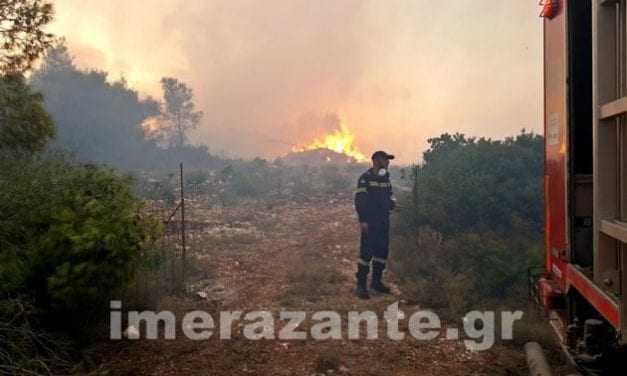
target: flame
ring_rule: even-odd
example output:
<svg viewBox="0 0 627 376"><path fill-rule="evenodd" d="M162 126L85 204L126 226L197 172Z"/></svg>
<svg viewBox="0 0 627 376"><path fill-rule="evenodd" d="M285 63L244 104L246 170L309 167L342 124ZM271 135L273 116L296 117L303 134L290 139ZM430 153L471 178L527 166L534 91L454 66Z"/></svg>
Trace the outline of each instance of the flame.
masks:
<svg viewBox="0 0 627 376"><path fill-rule="evenodd" d="M322 138L316 139L306 146L302 147L295 147L292 151L299 152L320 149L328 149L338 153L344 154L355 159L356 161L361 162L368 161L364 154L359 151L354 145L355 135L342 123L340 123L340 127L331 133L326 135Z"/></svg>

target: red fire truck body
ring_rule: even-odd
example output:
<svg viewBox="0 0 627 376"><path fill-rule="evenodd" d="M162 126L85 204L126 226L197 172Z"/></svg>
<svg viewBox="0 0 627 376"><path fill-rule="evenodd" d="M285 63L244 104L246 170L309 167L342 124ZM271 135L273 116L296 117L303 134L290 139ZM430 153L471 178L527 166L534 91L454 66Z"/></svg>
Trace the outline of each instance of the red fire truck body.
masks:
<svg viewBox="0 0 627 376"><path fill-rule="evenodd" d="M544 0L544 95L545 161L545 212L546 254L544 271L535 284L536 297L543 304L564 344L572 354L585 354L597 360L627 343L627 309L624 293L627 289L627 280L624 275L627 270L627 185L626 177L627 151L627 0ZM601 341L611 343L611 348L597 345Z"/></svg>

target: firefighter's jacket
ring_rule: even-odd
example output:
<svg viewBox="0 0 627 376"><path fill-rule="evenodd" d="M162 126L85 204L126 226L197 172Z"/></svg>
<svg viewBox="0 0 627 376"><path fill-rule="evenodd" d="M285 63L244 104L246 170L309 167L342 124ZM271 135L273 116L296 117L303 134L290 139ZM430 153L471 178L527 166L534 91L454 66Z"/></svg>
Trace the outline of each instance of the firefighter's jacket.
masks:
<svg viewBox="0 0 627 376"><path fill-rule="evenodd" d="M355 206L360 222L373 223L388 222L390 210L394 209L395 204L389 174L388 172L384 176L380 176L370 169L363 174L359 178L355 195Z"/></svg>

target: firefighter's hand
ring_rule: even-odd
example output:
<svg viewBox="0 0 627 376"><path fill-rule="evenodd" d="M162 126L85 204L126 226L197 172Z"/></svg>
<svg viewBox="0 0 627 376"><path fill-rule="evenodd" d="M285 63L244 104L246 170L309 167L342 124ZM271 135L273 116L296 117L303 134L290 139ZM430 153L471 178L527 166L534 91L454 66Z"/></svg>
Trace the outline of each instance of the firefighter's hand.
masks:
<svg viewBox="0 0 627 376"><path fill-rule="evenodd" d="M364 222L360 222L360 227L361 231L363 234L367 234L368 230L368 223Z"/></svg>

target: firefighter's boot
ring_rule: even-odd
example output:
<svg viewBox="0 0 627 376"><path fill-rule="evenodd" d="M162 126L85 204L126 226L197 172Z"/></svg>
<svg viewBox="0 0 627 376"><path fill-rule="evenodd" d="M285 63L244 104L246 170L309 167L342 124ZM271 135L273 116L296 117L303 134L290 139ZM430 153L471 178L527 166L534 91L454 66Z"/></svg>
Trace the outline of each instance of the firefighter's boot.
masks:
<svg viewBox="0 0 627 376"><path fill-rule="evenodd" d="M383 284L381 278L382 280L383 271L385 268L385 264L377 261L373 261L373 269L371 285L371 289L379 293L386 294L390 294L391 292L390 288Z"/></svg>
<svg viewBox="0 0 627 376"><path fill-rule="evenodd" d="M358 264L358 270L356 274L357 282L355 293L358 298L363 299L368 299L370 298L367 286L367 279L369 272L369 266L360 264Z"/></svg>

